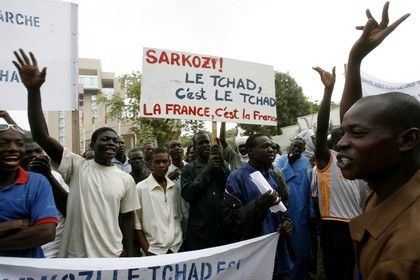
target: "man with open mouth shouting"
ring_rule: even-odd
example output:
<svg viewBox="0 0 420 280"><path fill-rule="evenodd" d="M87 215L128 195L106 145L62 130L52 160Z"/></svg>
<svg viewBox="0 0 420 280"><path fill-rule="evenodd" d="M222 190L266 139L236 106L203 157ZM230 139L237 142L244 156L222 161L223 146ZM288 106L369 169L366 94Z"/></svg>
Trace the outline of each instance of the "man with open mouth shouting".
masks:
<svg viewBox="0 0 420 280"><path fill-rule="evenodd" d="M343 176L349 179L365 179L374 193L368 199L363 214L351 221L350 226L352 238L355 244L357 270L363 279L420 279L420 246L418 240L420 233L419 213L420 209L420 102L413 96L399 92L391 92L362 98L360 67L363 58L380 44L409 14L403 16L389 26L388 10L389 2L383 7L382 20L379 24L367 9L366 14L368 18L365 26L358 28L363 30L361 37L355 42L349 54L345 85L340 107L340 112L344 134L338 144L340 151L337 157Z"/></svg>
<svg viewBox="0 0 420 280"><path fill-rule="evenodd" d="M40 174L26 171L20 167L20 163L23 158L25 150L23 130L16 125L12 124L0 124L0 249L0 256L15 257L22 257L43 258L44 254L40 246L55 239L55 230L57 222L56 211L51 186L46 178Z"/></svg>

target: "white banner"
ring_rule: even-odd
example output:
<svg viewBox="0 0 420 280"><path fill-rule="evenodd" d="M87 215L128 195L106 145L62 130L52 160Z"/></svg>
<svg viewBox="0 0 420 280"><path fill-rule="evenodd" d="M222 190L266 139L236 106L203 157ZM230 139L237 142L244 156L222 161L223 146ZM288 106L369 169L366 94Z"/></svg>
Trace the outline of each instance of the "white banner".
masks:
<svg viewBox="0 0 420 280"><path fill-rule="evenodd" d="M27 92L12 61L16 59L12 52L21 48L28 52L33 52L38 61L39 67L47 67L47 77L42 89L43 110L71 110L76 109L78 105L77 32L77 5L70 3L53 0L14 0L10 1L2 0L0 4L0 77L1 109L18 110L27 109Z"/></svg>
<svg viewBox="0 0 420 280"><path fill-rule="evenodd" d="M240 242L218 247L195 251L157 256L137 258L110 258L74 259L40 259L18 258L0 258L0 279L17 280L98 280L128 280L132 279L147 280L167 280L188 279L205 280L209 279L250 280L268 280L272 279L275 252L279 234L274 233L268 235Z"/></svg>
<svg viewBox="0 0 420 280"><path fill-rule="evenodd" d="M277 125L277 118L273 67L271 66L218 57L173 51L150 48L144 48L143 66L141 94L141 111L140 115L144 117L220 121L266 125Z"/></svg>
<svg viewBox="0 0 420 280"><path fill-rule="evenodd" d="M391 83L380 80L372 76L365 73L361 74L363 96L374 95L389 92L402 92L413 96L420 100L420 80L418 81L407 83Z"/></svg>

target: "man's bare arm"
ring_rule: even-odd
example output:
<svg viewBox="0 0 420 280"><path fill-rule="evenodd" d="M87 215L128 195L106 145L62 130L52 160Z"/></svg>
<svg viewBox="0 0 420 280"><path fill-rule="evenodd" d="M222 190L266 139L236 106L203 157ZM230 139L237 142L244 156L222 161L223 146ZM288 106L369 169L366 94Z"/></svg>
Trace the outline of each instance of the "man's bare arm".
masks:
<svg viewBox="0 0 420 280"><path fill-rule="evenodd" d="M42 245L49 242L53 241L55 238L55 232L56 224L52 223L44 223L46 224L37 225L29 227L16 233L6 237L0 238L0 247L3 250L19 250L31 248Z"/></svg>
<svg viewBox="0 0 420 280"><path fill-rule="evenodd" d="M134 256L134 211L130 211L130 212L120 214L119 219L120 227L123 237L123 247L125 255L125 256L130 257Z"/></svg>
<svg viewBox="0 0 420 280"><path fill-rule="evenodd" d="M17 68L23 83L27 89L28 93L28 118L33 138L45 151L58 166L61 163L63 148L59 142L53 138L49 136L48 130L45 118L43 113L41 99L40 89L45 80L46 74L46 68L43 68L41 72L39 70L35 56L31 52L29 53L31 60L28 57L24 51L20 48L19 53L16 50L14 53L16 57L17 61L13 61L13 63Z"/></svg>
<svg viewBox="0 0 420 280"><path fill-rule="evenodd" d="M327 166L330 159L330 151L327 144L328 131L330 114L331 98L334 87L335 81L335 66L332 70L332 74L324 70L319 67L312 68L320 74L321 80L325 87L324 90L323 100L322 100L318 114L316 135L315 142L315 156L317 168L321 170Z"/></svg>
<svg viewBox="0 0 420 280"><path fill-rule="evenodd" d="M369 54L373 50L406 19L411 15L409 14L405 14L389 26L389 21L388 12L389 2L386 2L383 8L382 15L382 19L379 24L373 17L368 8L366 14L368 19L365 25L356 27L356 29L363 30L361 37L357 40L350 51L347 65L345 83L342 98L340 104L340 121L342 121L344 115L353 104L362 97L362 91L360 69L361 63L365 56Z"/></svg>
<svg viewBox="0 0 420 280"><path fill-rule="evenodd" d="M16 220L10 220L3 222L0 223L0 238L11 235L12 234L17 232L18 231L23 230L29 227L30 225L30 221L27 219L20 219Z"/></svg>
<svg viewBox="0 0 420 280"><path fill-rule="evenodd" d="M149 254L148 250L149 248L149 244L145 235L144 231L142 230L136 230L136 237L139 244L141 248L145 253L145 254Z"/></svg>

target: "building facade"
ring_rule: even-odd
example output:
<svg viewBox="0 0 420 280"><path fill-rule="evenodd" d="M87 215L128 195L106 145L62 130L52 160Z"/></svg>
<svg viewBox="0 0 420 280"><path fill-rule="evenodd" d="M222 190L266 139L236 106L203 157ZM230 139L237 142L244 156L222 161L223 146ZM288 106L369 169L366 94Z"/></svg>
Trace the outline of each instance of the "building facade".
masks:
<svg viewBox="0 0 420 280"><path fill-rule="evenodd" d="M75 111L47 111L46 116L50 135L59 141L65 147L78 154L82 154L84 151L89 150L90 138L95 129L105 126L113 128L119 135L123 136L127 146L127 150L134 147L136 141L134 133L130 132L131 123L124 121L112 120L107 117L106 107L104 103L97 101L100 94L107 96L113 95L114 93L121 94L120 86L118 80L112 72L103 72L100 60L96 59L79 58L79 108Z"/></svg>

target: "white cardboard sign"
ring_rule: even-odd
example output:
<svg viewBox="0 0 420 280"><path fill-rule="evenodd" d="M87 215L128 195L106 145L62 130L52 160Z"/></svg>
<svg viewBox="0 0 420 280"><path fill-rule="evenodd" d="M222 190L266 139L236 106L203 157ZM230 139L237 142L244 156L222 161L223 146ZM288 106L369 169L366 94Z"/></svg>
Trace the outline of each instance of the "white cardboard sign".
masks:
<svg viewBox="0 0 420 280"><path fill-rule="evenodd" d="M43 110L70 110L77 109L78 103L78 78L77 55L77 5L70 3L54 0L18 0L8 1L2 0L0 4L0 79L1 109L12 110L27 110L27 92L21 81L17 70L11 61L16 59L12 52L21 48L27 52L31 51L37 59L40 70L47 66L47 74L46 81L41 89L43 106Z"/></svg>
<svg viewBox="0 0 420 280"><path fill-rule="evenodd" d="M219 121L266 125L277 125L277 118L273 67L266 65L219 57L174 51L151 48L144 48L141 96L141 117Z"/></svg>

